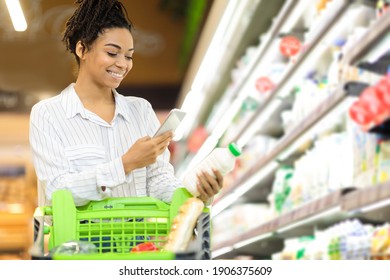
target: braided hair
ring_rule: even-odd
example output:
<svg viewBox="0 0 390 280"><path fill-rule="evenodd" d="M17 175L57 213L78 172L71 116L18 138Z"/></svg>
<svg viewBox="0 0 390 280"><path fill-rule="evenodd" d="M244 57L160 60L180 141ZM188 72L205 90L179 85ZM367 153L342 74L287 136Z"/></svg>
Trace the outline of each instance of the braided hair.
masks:
<svg viewBox="0 0 390 280"><path fill-rule="evenodd" d="M62 40L66 44L66 49L73 53L79 66L80 63L79 57L76 54L76 45L80 40L84 47L88 50L97 37L102 33L104 29L111 28L127 28L131 33L133 25L128 17L126 9L122 3L117 0L76 0L74 4L79 4L73 15L67 20Z"/></svg>

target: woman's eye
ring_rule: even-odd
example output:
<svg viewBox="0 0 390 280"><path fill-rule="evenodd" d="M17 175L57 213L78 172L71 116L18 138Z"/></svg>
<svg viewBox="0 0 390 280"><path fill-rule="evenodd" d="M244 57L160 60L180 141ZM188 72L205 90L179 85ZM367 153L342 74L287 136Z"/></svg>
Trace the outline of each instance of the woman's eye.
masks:
<svg viewBox="0 0 390 280"><path fill-rule="evenodd" d="M116 55L116 53L112 53L108 52L107 54L112 57L115 57Z"/></svg>
<svg viewBox="0 0 390 280"><path fill-rule="evenodd" d="M125 56L126 60L130 60L128 61L132 60L132 57L131 56Z"/></svg>

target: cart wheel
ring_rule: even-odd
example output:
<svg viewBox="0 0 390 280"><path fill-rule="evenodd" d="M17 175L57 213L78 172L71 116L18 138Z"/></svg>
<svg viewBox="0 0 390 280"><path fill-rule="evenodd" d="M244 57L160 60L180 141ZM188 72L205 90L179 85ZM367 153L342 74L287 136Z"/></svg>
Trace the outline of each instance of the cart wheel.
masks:
<svg viewBox="0 0 390 280"><path fill-rule="evenodd" d="M208 213L202 213L198 219L196 227L197 237L199 241L201 249L199 252L199 254L196 259L207 260L211 259L210 238L210 214Z"/></svg>

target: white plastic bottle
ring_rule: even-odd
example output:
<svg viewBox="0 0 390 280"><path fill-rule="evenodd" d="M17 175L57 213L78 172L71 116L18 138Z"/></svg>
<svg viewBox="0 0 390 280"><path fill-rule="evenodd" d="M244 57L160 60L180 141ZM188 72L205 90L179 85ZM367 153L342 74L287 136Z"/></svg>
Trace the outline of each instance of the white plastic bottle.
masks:
<svg viewBox="0 0 390 280"><path fill-rule="evenodd" d="M240 156L241 152L238 146L234 143L230 143L227 148L216 148L206 157L192 170L184 176L183 183L187 190L195 197L199 196L200 194L197 189L197 184L198 180L197 176L200 172L204 171L214 176L213 168L219 170L223 176L233 170L235 166L236 157Z"/></svg>

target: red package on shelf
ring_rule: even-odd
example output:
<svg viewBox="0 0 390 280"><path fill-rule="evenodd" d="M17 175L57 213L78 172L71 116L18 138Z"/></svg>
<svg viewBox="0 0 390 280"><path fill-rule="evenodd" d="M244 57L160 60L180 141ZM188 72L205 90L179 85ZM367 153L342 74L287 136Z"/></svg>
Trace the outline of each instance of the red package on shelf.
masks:
<svg viewBox="0 0 390 280"><path fill-rule="evenodd" d="M370 114L364 103L362 103L360 99L359 99L352 104L349 110L349 114L352 120L356 122L359 125L365 130L369 128L373 123L374 118L372 114Z"/></svg>
<svg viewBox="0 0 390 280"><path fill-rule="evenodd" d="M379 81L376 85L368 87L362 92L358 100L354 103L352 105L349 110L349 114L352 120L354 120L363 130L367 131L371 129L376 126L380 125L390 118L390 76L386 76Z"/></svg>
<svg viewBox="0 0 390 280"><path fill-rule="evenodd" d="M375 86L376 90L376 94L378 98L381 102L387 109L388 114L390 115L390 77L388 76L379 81L379 83Z"/></svg>
<svg viewBox="0 0 390 280"><path fill-rule="evenodd" d="M360 101L365 109L368 110L368 114L373 118L372 120L374 123L376 125L381 123L387 118L388 114L388 110L386 106L378 97L376 87L371 86L373 87L367 87L362 93L360 97Z"/></svg>

